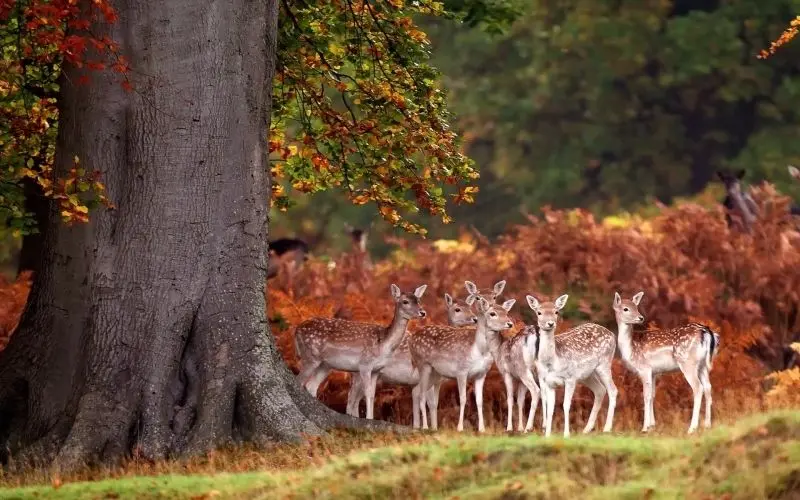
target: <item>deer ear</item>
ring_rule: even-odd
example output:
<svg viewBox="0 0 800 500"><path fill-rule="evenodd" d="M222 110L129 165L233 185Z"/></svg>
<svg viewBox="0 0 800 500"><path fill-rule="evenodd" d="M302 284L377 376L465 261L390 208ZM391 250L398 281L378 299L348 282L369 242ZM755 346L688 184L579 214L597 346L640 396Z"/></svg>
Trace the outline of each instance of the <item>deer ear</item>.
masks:
<svg viewBox="0 0 800 500"><path fill-rule="evenodd" d="M343 226L345 231L350 234L353 230L353 228L349 223L345 222Z"/></svg>
<svg viewBox="0 0 800 500"><path fill-rule="evenodd" d="M448 307L452 306L453 302L452 296L451 296L447 293L445 293L444 296L446 304Z"/></svg>
<svg viewBox="0 0 800 500"><path fill-rule="evenodd" d="M526 295L526 300L530 308L534 310L538 309L539 305L539 301L533 296L529 295Z"/></svg>
<svg viewBox="0 0 800 500"><path fill-rule="evenodd" d="M478 297L478 308L481 313L485 313L488 309L489 307L489 303L482 297Z"/></svg>
<svg viewBox="0 0 800 500"><path fill-rule="evenodd" d="M716 174L719 179L724 181L725 177L724 173L722 171L718 170L717 169Z"/></svg>
<svg viewBox="0 0 800 500"><path fill-rule="evenodd" d="M615 291L615 294L613 304L615 308L621 304L621 297L619 293Z"/></svg>
<svg viewBox="0 0 800 500"><path fill-rule="evenodd" d="M503 303L501 307L507 312L511 310L516 301L516 299L509 299Z"/></svg>
<svg viewBox="0 0 800 500"><path fill-rule="evenodd" d="M639 292L633 296L632 301L634 304L638 306L639 305L642 298L643 298L644 293L645 292L641 291Z"/></svg>
<svg viewBox="0 0 800 500"><path fill-rule="evenodd" d="M477 287L473 282L469 281L465 281L464 283L467 292L472 295L477 294L478 290L477 291Z"/></svg>
<svg viewBox="0 0 800 500"><path fill-rule="evenodd" d="M800 178L800 169L792 165L788 165L788 170L791 177L796 178Z"/></svg>
<svg viewBox="0 0 800 500"><path fill-rule="evenodd" d="M399 288L396 284L391 284L390 288L392 296L395 300L399 299L401 295L401 291Z"/></svg>
<svg viewBox="0 0 800 500"><path fill-rule="evenodd" d="M736 173L736 177L737 179L741 179L744 178L745 174L746 173L744 169L739 169Z"/></svg>
<svg viewBox="0 0 800 500"><path fill-rule="evenodd" d="M501 280L494 285L493 290L494 294L496 295L500 295L504 289L504 288L506 284L506 280Z"/></svg>
<svg viewBox="0 0 800 500"><path fill-rule="evenodd" d="M417 299L421 299L427 287L427 284L424 284L420 286L414 291L414 295L415 295Z"/></svg>
<svg viewBox="0 0 800 500"><path fill-rule="evenodd" d="M469 295L465 300L465 301L468 306L472 306L475 302L476 296L474 295Z"/></svg>
<svg viewBox="0 0 800 500"><path fill-rule="evenodd" d="M563 295L557 298L555 302L555 305L558 310L560 310L564 308L567 302L568 298L568 294L563 294Z"/></svg>

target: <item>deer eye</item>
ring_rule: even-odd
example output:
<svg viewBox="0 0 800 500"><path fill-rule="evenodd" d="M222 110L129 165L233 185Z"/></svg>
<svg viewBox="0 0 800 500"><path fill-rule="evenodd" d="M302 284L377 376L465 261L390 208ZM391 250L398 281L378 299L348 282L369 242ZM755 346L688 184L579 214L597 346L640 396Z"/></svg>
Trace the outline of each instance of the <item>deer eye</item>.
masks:
<svg viewBox="0 0 800 500"><path fill-rule="evenodd" d="M541 316L543 314L541 313L543 312L539 311L538 310L537 315Z"/></svg>
<svg viewBox="0 0 800 500"><path fill-rule="evenodd" d="M629 312L629 308L626 307L622 310L625 312Z"/></svg>
<svg viewBox="0 0 800 500"><path fill-rule="evenodd" d="M559 311L555 311L555 315L559 315Z"/></svg>
<svg viewBox="0 0 800 500"><path fill-rule="evenodd" d="M455 312L461 312L461 308L455 308Z"/></svg>
<svg viewBox="0 0 800 500"><path fill-rule="evenodd" d="M410 304L409 303L409 300L405 299L401 302L406 305Z"/></svg>
<svg viewBox="0 0 800 500"><path fill-rule="evenodd" d="M492 317L496 317L498 315L493 311L488 314Z"/></svg>

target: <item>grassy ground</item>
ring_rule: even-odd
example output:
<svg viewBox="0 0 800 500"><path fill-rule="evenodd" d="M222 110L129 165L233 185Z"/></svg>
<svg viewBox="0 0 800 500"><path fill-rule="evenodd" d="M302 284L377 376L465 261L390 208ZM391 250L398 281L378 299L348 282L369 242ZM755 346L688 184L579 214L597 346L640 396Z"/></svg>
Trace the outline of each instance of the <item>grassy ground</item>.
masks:
<svg viewBox="0 0 800 500"><path fill-rule="evenodd" d="M407 438L352 435L329 436L315 443L277 449L263 454L263 470L209 475L176 474L120 477L95 481L0 489L0 498L314 498L319 500L330 498L521 498L731 498L800 498L800 411L783 411L751 416L732 426L721 426L700 436L688 438L629 435L574 436L570 438L510 435L477 436L448 433ZM342 447L359 448L357 443L374 447L336 456ZM297 469L296 463L303 462L307 465Z"/></svg>

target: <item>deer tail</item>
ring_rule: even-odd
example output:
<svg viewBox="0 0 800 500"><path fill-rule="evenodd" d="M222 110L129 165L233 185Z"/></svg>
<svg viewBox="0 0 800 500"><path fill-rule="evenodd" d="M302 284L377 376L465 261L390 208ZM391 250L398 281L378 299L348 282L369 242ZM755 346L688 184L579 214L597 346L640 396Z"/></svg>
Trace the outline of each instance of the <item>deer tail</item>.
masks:
<svg viewBox="0 0 800 500"><path fill-rule="evenodd" d="M714 332L707 326L703 326L702 334L703 338L703 344L707 344L706 355L706 364L710 372L712 366L714 357L716 356L720 343L720 337L718 333Z"/></svg>

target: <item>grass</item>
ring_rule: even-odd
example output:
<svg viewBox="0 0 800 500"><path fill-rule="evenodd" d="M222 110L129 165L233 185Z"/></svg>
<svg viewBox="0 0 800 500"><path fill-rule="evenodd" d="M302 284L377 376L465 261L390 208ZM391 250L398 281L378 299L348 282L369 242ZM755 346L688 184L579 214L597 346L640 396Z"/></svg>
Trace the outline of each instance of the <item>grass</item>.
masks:
<svg viewBox="0 0 800 500"><path fill-rule="evenodd" d="M17 487L0 490L1 499L22 498L297 498L449 498L472 499L495 498L618 498L623 499L660 498L800 498L800 411L778 411L748 417L733 425L721 426L696 437L667 437L632 435L600 435L544 438L540 436L498 435L419 434L406 439L391 435L339 434L300 445L282 447L262 454L264 470L206 475L170 474L151 476L126 476L94 481ZM301 455L307 456L304 467L296 468ZM342 447L357 449L345 454Z"/></svg>

